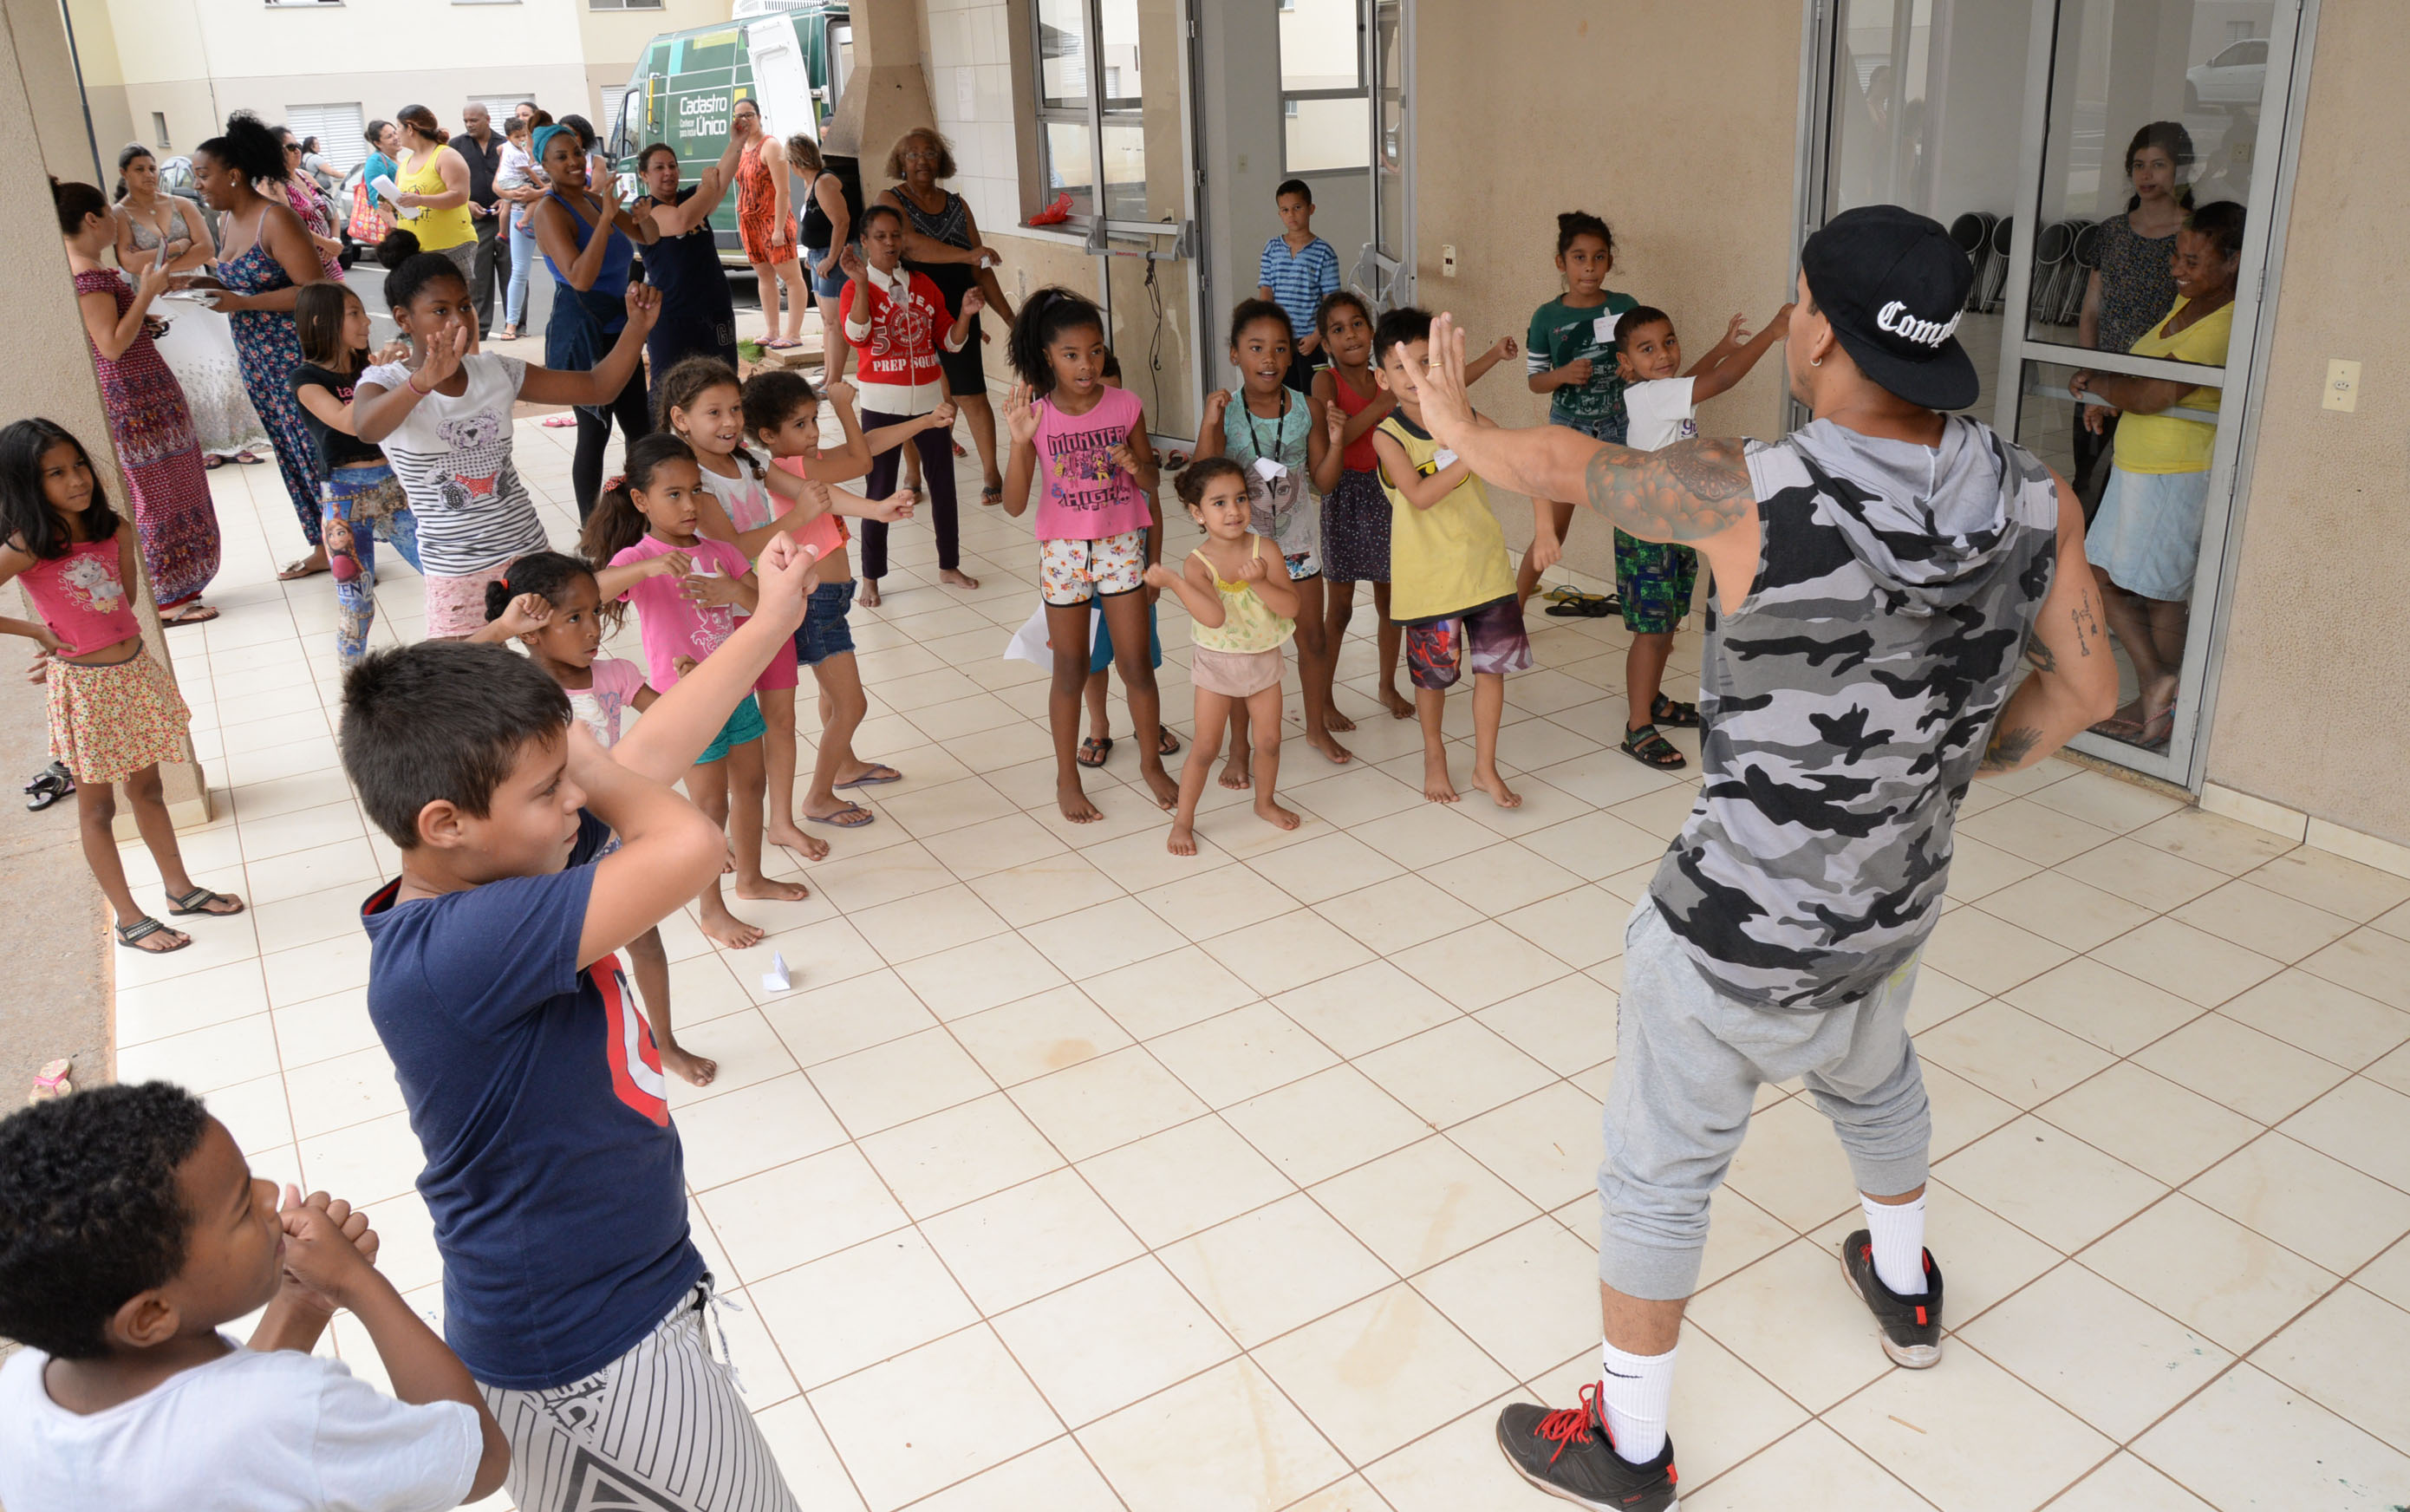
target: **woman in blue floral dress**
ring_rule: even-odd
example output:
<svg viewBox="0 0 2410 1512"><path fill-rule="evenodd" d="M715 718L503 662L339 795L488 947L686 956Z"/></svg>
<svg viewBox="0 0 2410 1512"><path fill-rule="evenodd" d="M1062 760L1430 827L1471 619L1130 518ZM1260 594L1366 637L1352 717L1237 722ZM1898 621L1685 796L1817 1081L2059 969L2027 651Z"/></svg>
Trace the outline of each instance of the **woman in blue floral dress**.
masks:
<svg viewBox="0 0 2410 1512"><path fill-rule="evenodd" d="M288 379L302 359L292 311L297 288L324 280L324 270L309 234L280 191L285 153L276 134L249 112L238 112L227 121L225 134L199 144L192 159L202 197L222 216L217 308L229 315L246 390L269 436L284 483L312 553L281 570L279 579L295 579L329 570L320 535L319 465L316 451Z"/></svg>

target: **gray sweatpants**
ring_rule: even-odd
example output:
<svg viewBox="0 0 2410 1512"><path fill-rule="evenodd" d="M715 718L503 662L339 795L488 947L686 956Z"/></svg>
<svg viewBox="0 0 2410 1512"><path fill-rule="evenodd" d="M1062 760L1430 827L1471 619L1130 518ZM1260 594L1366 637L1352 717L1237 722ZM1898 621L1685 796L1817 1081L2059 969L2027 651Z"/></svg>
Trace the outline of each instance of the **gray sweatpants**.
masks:
<svg viewBox="0 0 2410 1512"><path fill-rule="evenodd" d="M1600 1278L1621 1293L1645 1300L1685 1299L1695 1286L1708 1228L1709 1200L1744 1138L1758 1085L1800 1077L1836 1127L1861 1191L1880 1197L1909 1192L1925 1182L1931 1126L1920 1064L1904 1025L1922 952L1853 1005L1818 1012L1773 1012L1721 994L1700 973L1652 902L1645 897L1628 923L1616 1065L1604 1112L1604 1156L1598 1177L1602 1200Z"/></svg>

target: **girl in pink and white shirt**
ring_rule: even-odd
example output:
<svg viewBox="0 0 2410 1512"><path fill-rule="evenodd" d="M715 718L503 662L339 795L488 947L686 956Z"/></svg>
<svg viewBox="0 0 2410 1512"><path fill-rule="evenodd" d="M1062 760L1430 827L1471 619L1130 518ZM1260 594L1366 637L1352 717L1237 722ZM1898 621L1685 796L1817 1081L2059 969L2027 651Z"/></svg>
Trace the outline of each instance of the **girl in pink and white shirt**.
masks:
<svg viewBox="0 0 2410 1512"><path fill-rule="evenodd" d="M628 448L625 474L606 487L583 532L580 545L588 561L617 567L661 565L620 595L636 606L650 685L664 691L733 635L736 610L750 614L757 601L751 564L736 547L704 538L697 531L703 488L693 451L679 438L655 431ZM809 894L804 884L771 880L762 871L765 780L762 744L764 726L756 699L749 693L687 778L688 791L700 809L728 829L736 863L737 897L797 902ZM701 927L708 937L733 949L750 948L763 938L762 932L731 915L716 877L701 895Z"/></svg>

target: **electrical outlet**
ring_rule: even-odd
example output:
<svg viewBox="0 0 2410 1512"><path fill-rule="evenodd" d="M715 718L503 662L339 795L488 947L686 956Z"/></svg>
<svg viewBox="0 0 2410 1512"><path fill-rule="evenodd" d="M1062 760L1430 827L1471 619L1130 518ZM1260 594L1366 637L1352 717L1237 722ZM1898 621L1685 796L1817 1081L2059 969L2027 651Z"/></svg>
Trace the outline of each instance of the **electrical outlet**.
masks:
<svg viewBox="0 0 2410 1512"><path fill-rule="evenodd" d="M2330 359L2322 400L2322 408L2348 413L2356 412L2360 381L2361 366L2359 362L2342 359Z"/></svg>
<svg viewBox="0 0 2410 1512"><path fill-rule="evenodd" d="M1442 248L1442 272L1444 277L1454 278L1458 272L1458 257L1457 249L1454 244L1444 244Z"/></svg>

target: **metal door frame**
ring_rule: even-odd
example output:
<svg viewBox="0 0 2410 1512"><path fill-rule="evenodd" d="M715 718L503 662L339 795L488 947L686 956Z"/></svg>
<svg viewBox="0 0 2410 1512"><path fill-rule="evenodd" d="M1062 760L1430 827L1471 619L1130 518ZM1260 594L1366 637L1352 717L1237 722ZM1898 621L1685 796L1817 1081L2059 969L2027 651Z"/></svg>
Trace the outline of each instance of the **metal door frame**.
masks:
<svg viewBox="0 0 2410 1512"><path fill-rule="evenodd" d="M1361 71L1368 107L1368 191L1370 195L1372 237L1357 268L1370 268L1380 281L1378 286L1362 290L1379 311L1414 303L1416 282L1415 249L1416 0L1394 0L1398 13L1401 188L1395 257L1386 254L1380 187L1384 161L1378 10L1384 0L1365 0L1360 14Z"/></svg>
<svg viewBox="0 0 2410 1512"><path fill-rule="evenodd" d="M2177 714L2166 749L2155 752L2085 732L2069 743L2075 750L2198 792L2201 786L2244 516L2283 254L2284 233L2298 161L2319 0L2272 0L2268 68L2258 116L2261 144L2272 122L2279 128L2272 171L2255 167L2227 363L2218 370L2078 347L2027 335L2034 253L2043 196L2053 80L2064 0L2031 0L2025 104L1992 423L2003 435L2015 436L2026 361L2213 385L2223 390L2193 602L2206 612L2196 613L2180 672ZM1827 217L1835 73L1840 44L1836 0L1815 0L1803 20L1798 164L1794 184L1795 228L1800 241ZM1792 404L1793 424L1805 419Z"/></svg>

